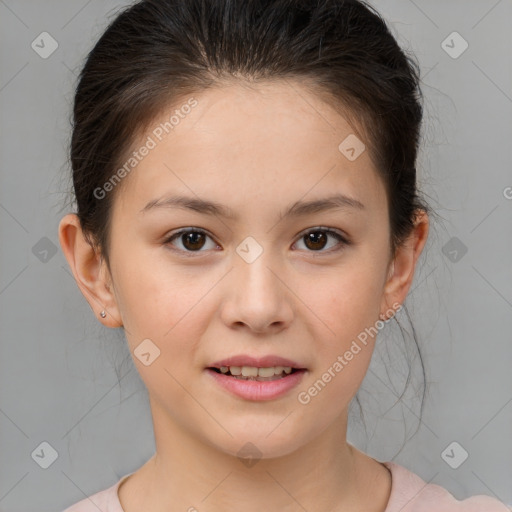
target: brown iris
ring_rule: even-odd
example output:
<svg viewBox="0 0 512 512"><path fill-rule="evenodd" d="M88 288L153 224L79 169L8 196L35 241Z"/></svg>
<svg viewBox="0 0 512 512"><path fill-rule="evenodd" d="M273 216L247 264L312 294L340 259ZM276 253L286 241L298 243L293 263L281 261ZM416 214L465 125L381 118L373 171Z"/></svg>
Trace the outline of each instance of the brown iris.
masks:
<svg viewBox="0 0 512 512"><path fill-rule="evenodd" d="M304 236L306 246L311 249L317 249L315 250L321 249L325 246L327 239L327 234L320 231L315 231L317 232L312 232ZM314 244L311 246L308 244L310 243Z"/></svg>
<svg viewBox="0 0 512 512"><path fill-rule="evenodd" d="M183 246L190 250L197 250L201 248L204 244L206 236L203 232L190 232L182 235Z"/></svg>

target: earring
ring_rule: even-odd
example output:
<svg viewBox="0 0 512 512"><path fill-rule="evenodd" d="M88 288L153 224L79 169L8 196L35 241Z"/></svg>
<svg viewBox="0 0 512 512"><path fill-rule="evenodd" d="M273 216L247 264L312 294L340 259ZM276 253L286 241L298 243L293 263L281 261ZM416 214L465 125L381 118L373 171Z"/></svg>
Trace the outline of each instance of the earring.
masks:
<svg viewBox="0 0 512 512"><path fill-rule="evenodd" d="M101 310L100 316L103 318L107 317L106 316L106 314L104 310L102 312Z"/></svg>

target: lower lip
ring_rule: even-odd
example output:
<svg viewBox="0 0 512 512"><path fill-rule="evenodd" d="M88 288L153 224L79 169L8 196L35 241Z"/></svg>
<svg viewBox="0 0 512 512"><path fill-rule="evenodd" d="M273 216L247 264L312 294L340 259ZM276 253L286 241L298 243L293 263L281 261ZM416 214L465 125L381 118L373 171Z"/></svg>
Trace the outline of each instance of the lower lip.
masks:
<svg viewBox="0 0 512 512"><path fill-rule="evenodd" d="M299 384L306 370L299 370L289 374L287 376L271 381L244 380L228 376L207 368L206 372L214 378L217 383L225 389L238 396L245 399L258 401L271 400L282 396Z"/></svg>

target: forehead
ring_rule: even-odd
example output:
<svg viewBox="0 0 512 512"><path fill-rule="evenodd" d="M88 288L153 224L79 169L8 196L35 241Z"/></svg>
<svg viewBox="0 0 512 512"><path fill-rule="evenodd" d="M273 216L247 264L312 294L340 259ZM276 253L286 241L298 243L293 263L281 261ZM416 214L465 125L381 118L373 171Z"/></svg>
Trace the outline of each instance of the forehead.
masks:
<svg viewBox="0 0 512 512"><path fill-rule="evenodd" d="M251 204L263 208L277 202L289 204L302 199L314 199L337 192L355 197L372 207L381 208L386 206L384 188L364 144L346 119L307 88L296 82L287 80L256 84L231 84L183 97L157 116L133 146L134 151L146 145L151 148L124 180L118 206L139 211L150 201L172 192L208 199L228 205L235 211L246 208Z"/></svg>

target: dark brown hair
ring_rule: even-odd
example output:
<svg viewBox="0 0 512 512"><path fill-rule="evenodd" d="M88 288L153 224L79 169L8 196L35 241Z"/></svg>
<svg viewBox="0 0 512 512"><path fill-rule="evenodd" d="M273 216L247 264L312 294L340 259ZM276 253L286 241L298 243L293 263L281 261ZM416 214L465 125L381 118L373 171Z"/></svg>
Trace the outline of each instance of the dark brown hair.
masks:
<svg viewBox="0 0 512 512"><path fill-rule="evenodd" d="M78 216L87 239L100 250L108 266L110 217L113 201L122 188L118 185L101 200L96 197L93 191L108 181L122 163L136 140L162 110L182 98L230 82L250 82L298 79L344 114L369 150L371 157L385 184L388 200L392 251L410 233L417 213L428 208L418 195L416 187L416 163L422 117L422 97L419 85L419 65L401 49L382 18L368 3L356 0L144 0L125 8L110 24L89 54L80 75L75 96L70 154Z"/></svg>
<svg viewBox="0 0 512 512"><path fill-rule="evenodd" d="M401 50L382 18L368 4L355 0L145 0L126 9L114 19L89 54L80 75L74 101L73 128L70 153L78 217L89 241L97 245L108 265L110 216L113 200L122 187L116 186L102 198L97 198L93 191L105 184L122 164L135 139L163 109L180 98L232 80L272 80L296 78L307 84L351 120L355 130L369 148L372 159L384 179L388 197L392 250L409 234L418 209L428 210L417 194L415 167L422 115L418 65Z"/></svg>

